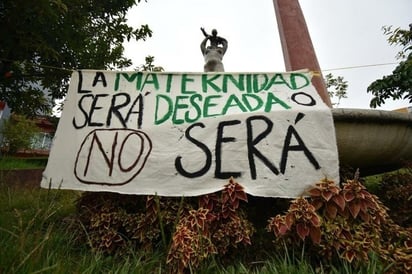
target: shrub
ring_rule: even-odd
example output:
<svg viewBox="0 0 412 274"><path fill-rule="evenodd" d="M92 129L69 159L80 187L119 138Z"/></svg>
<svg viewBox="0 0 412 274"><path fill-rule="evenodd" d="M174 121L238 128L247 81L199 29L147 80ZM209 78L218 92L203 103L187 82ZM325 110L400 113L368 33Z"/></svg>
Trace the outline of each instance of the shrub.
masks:
<svg viewBox="0 0 412 274"><path fill-rule="evenodd" d="M21 115L14 114L7 120L3 123L1 130L4 137L3 144L1 144L6 152L12 154L16 153L20 149L26 149L30 148L31 143L32 139L39 130L33 121L28 119Z"/></svg>
<svg viewBox="0 0 412 274"><path fill-rule="evenodd" d="M370 194L356 177L352 180L347 180L342 189L333 182L325 179L318 183L308 191L309 198L299 198L293 201L287 213L283 215L278 215L270 219L267 227L268 231L273 232L276 237L276 242L279 246L283 242L292 249L300 249L304 246L311 250L312 260L326 263L331 260L343 259L355 265L361 265L368 261L370 254L375 253L388 265L392 265L390 271L401 273L409 273L412 269L412 231L394 224L387 213L387 209L375 195Z"/></svg>
<svg viewBox="0 0 412 274"><path fill-rule="evenodd" d="M166 239L162 236L169 235L164 231L171 230L180 210L179 199L173 198L164 199L156 196L125 195L114 193L89 192L84 194L79 200L77 204L80 219L86 233L82 239L87 239L92 249L107 254L122 253L126 252L131 248L140 248L146 251L150 252L156 244L162 241L166 247ZM182 207L190 207L185 202Z"/></svg>
<svg viewBox="0 0 412 274"><path fill-rule="evenodd" d="M167 250L167 257L166 262L169 266L172 273L182 273L189 268L196 269L207 258L214 254L227 255L239 245L250 245L254 228L240 207L241 202L247 202L247 196L243 189L238 183L231 179L220 193L214 193L190 199L150 196L124 195L112 193L85 193L78 202L78 212L85 231L82 240L87 239L92 249L107 254L115 254L127 252L131 248L139 248L151 252L155 247L162 246Z"/></svg>
<svg viewBox="0 0 412 274"><path fill-rule="evenodd" d="M410 163L404 168L396 172L385 174L383 175L379 184L376 191L377 196L379 196L380 200L390 209L389 214L394 221L399 225L406 227L412 226L412 163Z"/></svg>
<svg viewBox="0 0 412 274"><path fill-rule="evenodd" d="M285 253L285 247L287 254L298 254L307 249L305 259L321 268L333 262L339 265L343 261L349 266L359 270L366 265L371 257L374 262L380 260L390 273L409 273L412 269L412 230L403 228L393 222L388 214L387 209L377 197L366 190L356 175L354 179L348 180L340 187L330 180L323 179L307 192L308 197L301 197L291 201L286 213L277 215L269 219L267 230L275 235L275 239L268 249L268 239L266 231L252 238L256 230L249 218L257 219L257 216L248 216L248 197L239 183L231 178L222 191L192 198L181 198L150 196L124 195L111 193L85 193L79 201L78 206L80 215L88 241L92 249L108 254L122 254L136 248L150 253L162 251L170 273L184 273L196 270L208 262L209 258L217 259L222 263L233 263L253 252L254 258L263 254L270 255L273 251L275 256Z"/></svg>

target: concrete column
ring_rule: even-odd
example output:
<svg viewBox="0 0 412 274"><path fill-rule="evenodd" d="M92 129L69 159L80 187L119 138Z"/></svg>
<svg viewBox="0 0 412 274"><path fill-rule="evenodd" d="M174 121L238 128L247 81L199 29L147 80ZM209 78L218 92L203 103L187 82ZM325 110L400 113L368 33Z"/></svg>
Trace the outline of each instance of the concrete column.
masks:
<svg viewBox="0 0 412 274"><path fill-rule="evenodd" d="M332 107L331 101L327 91L326 87L314 49L306 23L298 0L273 0L278 26L283 52L286 70L288 71L304 69L319 72L319 75L314 75L312 79L312 83L323 101L330 107Z"/></svg>

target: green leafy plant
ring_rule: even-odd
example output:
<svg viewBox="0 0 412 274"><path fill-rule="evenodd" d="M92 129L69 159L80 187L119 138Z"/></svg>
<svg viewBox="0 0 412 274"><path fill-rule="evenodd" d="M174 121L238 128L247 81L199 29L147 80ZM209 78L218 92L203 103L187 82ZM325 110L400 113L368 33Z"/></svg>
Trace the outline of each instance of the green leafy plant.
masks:
<svg viewBox="0 0 412 274"><path fill-rule="evenodd" d="M4 123L0 129L4 137L3 144L3 150L9 154L14 154L20 149L26 149L30 148L31 143L32 139L39 130L33 121L21 115L14 114L7 120Z"/></svg>
<svg viewBox="0 0 412 274"><path fill-rule="evenodd" d="M145 64L143 64L136 69L139 71L145 71L160 72L164 71L164 68L160 66L156 66L154 63L155 57L150 55L145 57Z"/></svg>
<svg viewBox="0 0 412 274"><path fill-rule="evenodd" d="M342 98L347 98L347 93L348 85L347 80L346 82L342 76L339 76L335 77L330 73L325 75L325 82L328 93L331 99L331 100L336 98L338 100L332 103L335 107L338 107Z"/></svg>
<svg viewBox="0 0 412 274"><path fill-rule="evenodd" d="M401 60L397 67L393 70L392 74L388 75L376 80L369 85L366 92L373 94L373 97L369 105L374 108L382 105L389 99L397 100L401 99L408 100L411 104L412 100L412 28L412 24L409 25L409 30L397 28L393 30L392 26L383 26L384 34L388 36L388 41L390 45L397 45L403 47L397 55L397 58Z"/></svg>
<svg viewBox="0 0 412 274"><path fill-rule="evenodd" d="M412 226L412 165L410 162L402 169L398 171L386 174L381 177L380 182L376 190L375 189L376 194L385 205L390 209L388 213L393 220L399 225L404 227L408 227Z"/></svg>
<svg viewBox="0 0 412 274"><path fill-rule="evenodd" d="M53 99L63 99L67 92L71 71L80 68L107 69L124 68L132 65L131 59L125 57L124 50L124 42L144 40L152 36L152 32L147 25L142 25L138 28L132 27L128 24L127 12L141 0L92 0L88 1L74 0L60 0L56 1L40 0L34 2L30 0L24 0L17 2L9 0L3 0L0 6L0 23L1 27L0 54L0 100L6 101L13 111L21 114L34 115L51 111ZM50 94L51 98L44 96L45 92Z"/></svg>

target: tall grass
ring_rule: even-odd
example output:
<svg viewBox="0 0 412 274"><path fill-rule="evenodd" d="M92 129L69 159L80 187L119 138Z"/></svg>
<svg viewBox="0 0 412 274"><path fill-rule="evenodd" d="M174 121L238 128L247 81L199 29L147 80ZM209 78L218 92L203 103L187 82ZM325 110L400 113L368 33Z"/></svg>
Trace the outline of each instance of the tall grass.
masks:
<svg viewBox="0 0 412 274"><path fill-rule="evenodd" d="M76 211L75 202L80 196L81 192L63 190L29 189L10 188L4 182L0 182L0 273L143 273L168 273L165 264L165 254L159 251L149 254L145 254L137 250L132 250L126 255L107 256L100 253L93 252L85 241L79 242L78 234L79 230L79 224L74 216ZM268 255L268 259L257 262L245 262L237 261L229 265L223 265L219 262L219 258L211 258L200 268L192 273L276 273L280 274L307 273L384 273L377 260L371 260L370 264L363 269L354 270L349 264L343 264L331 267L315 267L305 260L303 254L288 254Z"/></svg>
<svg viewBox="0 0 412 274"><path fill-rule="evenodd" d="M162 273L162 260L154 254L150 257L131 252L129 256L125 257L118 256L106 257L101 254L92 252L85 243L78 243L77 238L77 231L73 227L77 223L72 217L75 211L75 202L80 193L73 191L34 189L29 190L10 188L0 181L0 273Z"/></svg>

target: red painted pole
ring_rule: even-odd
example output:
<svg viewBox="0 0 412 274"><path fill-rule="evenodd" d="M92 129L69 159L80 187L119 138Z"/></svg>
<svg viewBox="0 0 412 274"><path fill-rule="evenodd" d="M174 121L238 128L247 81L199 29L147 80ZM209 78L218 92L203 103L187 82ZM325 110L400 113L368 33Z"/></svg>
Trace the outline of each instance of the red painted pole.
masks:
<svg viewBox="0 0 412 274"><path fill-rule="evenodd" d="M283 52L286 70L289 71L304 69L308 69L317 73L312 77L312 83L323 101L330 107L332 107L331 101L329 96L327 90L314 49L308 29L298 0L273 0Z"/></svg>

